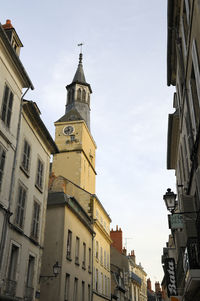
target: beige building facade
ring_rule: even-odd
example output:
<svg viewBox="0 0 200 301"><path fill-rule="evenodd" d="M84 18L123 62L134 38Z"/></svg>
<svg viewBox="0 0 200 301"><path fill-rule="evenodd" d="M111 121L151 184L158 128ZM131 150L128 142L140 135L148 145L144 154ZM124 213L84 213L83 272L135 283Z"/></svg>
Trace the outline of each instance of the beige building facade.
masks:
<svg viewBox="0 0 200 301"><path fill-rule="evenodd" d="M0 95L1 107L0 129L1 188L0 192L1 208L1 225L0 234L1 241L0 254L0 300L36 300L39 296L39 284L41 260L44 236L44 224L45 220L48 185L49 165L51 153L57 152L57 148L49 133L40 117L40 112L35 102L25 100L22 94L22 87L33 88L31 83L18 57L19 53L19 49L22 45L9 19L6 24L0 28L1 39L1 70L0 83L4 92Z"/></svg>
<svg viewBox="0 0 200 301"><path fill-rule="evenodd" d="M58 177L53 180L48 198L48 206L46 222L46 228L44 248L41 278L41 295L40 300L46 300L50 301L57 300L91 300L92 296L92 259L94 232L92 228L91 219L74 197L70 197L65 193L68 183L64 178ZM57 261L61 267L61 273L56 277L45 277L45 275L53 275L52 268Z"/></svg>
<svg viewBox="0 0 200 301"><path fill-rule="evenodd" d="M147 275L142 266L140 265L142 264L136 264L135 254L133 250L132 250L130 255L128 255L129 273L129 292L130 300L139 301L147 301L147 281L146 279Z"/></svg>

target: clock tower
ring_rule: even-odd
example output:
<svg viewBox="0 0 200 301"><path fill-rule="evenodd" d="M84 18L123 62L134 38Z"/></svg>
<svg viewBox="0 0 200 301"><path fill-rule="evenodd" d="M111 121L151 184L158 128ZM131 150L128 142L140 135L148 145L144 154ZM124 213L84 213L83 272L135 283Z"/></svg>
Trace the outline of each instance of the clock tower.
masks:
<svg viewBox="0 0 200 301"><path fill-rule="evenodd" d="M62 176L76 184L82 188L93 194L95 193L95 178L96 174L95 169L95 156L96 144L90 132L90 95L92 92L90 85L86 81L83 69L82 60L82 53L79 54L79 63L74 77L72 83L66 86L67 92L67 99L65 113L59 120L55 122L55 142L60 152L54 155L52 167L52 172L57 176Z"/></svg>

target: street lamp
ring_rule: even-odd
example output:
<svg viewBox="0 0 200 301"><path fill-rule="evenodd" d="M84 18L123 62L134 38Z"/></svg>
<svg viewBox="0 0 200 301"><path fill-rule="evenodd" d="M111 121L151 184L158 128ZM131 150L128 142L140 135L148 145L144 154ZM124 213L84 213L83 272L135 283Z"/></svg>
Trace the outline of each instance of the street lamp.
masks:
<svg viewBox="0 0 200 301"><path fill-rule="evenodd" d="M59 265L58 260L53 266L53 274L55 275L40 275L40 280L42 278L46 278L47 279L57 277L61 270L61 265Z"/></svg>
<svg viewBox="0 0 200 301"><path fill-rule="evenodd" d="M163 198L165 202L167 209L168 210L172 213L174 213L174 211L176 207L177 204L176 199L176 194L174 194L173 190L172 192L170 188L168 188L166 193L167 194L163 195Z"/></svg>

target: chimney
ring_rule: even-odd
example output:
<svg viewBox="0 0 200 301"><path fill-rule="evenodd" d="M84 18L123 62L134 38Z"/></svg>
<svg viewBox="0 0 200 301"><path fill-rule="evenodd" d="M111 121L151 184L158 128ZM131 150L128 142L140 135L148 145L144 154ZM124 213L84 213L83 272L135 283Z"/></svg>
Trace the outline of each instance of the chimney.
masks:
<svg viewBox="0 0 200 301"><path fill-rule="evenodd" d="M161 292L160 283L159 282L155 282L155 291L156 293Z"/></svg>
<svg viewBox="0 0 200 301"><path fill-rule="evenodd" d="M5 29L9 29L13 28L12 23L11 25L11 20L7 19L5 24L4 24L1 26Z"/></svg>
<svg viewBox="0 0 200 301"><path fill-rule="evenodd" d="M122 254L126 256L127 256L127 251L125 247L122 249Z"/></svg>
<svg viewBox="0 0 200 301"><path fill-rule="evenodd" d="M135 263L136 262L136 258L135 255L134 250L131 250L131 252L130 256L134 262Z"/></svg>
<svg viewBox="0 0 200 301"><path fill-rule="evenodd" d="M114 247L121 253L122 253L122 231L120 227L118 230L118 224L116 227L116 230L113 230L113 228L110 232L110 236L113 242L112 245Z"/></svg>
<svg viewBox="0 0 200 301"><path fill-rule="evenodd" d="M152 290L150 277L149 279L148 277L147 282L147 288L151 293Z"/></svg>

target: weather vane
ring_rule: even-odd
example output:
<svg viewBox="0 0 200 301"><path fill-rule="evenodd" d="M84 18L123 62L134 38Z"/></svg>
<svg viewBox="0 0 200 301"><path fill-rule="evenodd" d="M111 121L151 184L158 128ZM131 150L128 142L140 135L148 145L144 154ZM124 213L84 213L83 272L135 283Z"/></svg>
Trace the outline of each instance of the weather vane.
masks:
<svg viewBox="0 0 200 301"><path fill-rule="evenodd" d="M84 44L83 43L79 43L78 46L81 47L81 54L82 52L82 47Z"/></svg>

